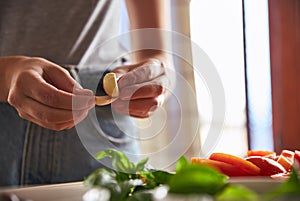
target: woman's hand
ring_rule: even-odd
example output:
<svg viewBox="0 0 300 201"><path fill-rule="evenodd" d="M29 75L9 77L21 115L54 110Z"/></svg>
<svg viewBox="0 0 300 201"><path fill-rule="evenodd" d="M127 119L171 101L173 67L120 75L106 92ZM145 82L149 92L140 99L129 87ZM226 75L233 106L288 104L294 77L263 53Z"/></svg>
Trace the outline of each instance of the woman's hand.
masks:
<svg viewBox="0 0 300 201"><path fill-rule="evenodd" d="M16 109L21 117L49 129L56 130L69 129L82 120L87 116L88 112L94 105L94 98L92 90L83 89L69 74L65 69L51 62L41 58L37 58L20 56L12 56L10 57L0 57L0 67L1 77L4 82L4 90L0 92L0 101L6 101Z"/></svg>
<svg viewBox="0 0 300 201"><path fill-rule="evenodd" d="M144 118L149 117L154 110L160 105L162 104L165 99L167 92L171 87L171 79L170 79L172 72L167 66L171 62L162 62L162 60L156 59L147 59L142 62L132 65L124 66L116 68L113 72L117 74L120 93L119 99L112 104L113 107L117 112L135 117Z"/></svg>

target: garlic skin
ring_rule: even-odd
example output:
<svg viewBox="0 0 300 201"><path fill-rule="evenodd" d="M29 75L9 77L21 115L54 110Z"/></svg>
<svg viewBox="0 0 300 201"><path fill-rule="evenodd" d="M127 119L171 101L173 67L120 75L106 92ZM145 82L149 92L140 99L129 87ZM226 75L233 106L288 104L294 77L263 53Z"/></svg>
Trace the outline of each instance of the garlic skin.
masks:
<svg viewBox="0 0 300 201"><path fill-rule="evenodd" d="M103 86L104 90L108 96L109 95L111 97L118 97L119 95L119 90L117 82L116 74L111 72L109 73L108 73L104 76L103 81Z"/></svg>

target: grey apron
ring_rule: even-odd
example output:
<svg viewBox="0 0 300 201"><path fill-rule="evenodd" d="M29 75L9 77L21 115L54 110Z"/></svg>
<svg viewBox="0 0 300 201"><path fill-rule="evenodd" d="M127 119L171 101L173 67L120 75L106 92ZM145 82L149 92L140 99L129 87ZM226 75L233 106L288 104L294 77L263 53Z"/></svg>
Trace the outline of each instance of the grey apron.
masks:
<svg viewBox="0 0 300 201"><path fill-rule="evenodd" d="M94 108L85 120L70 130L54 131L46 129L20 118L16 110L7 103L0 103L0 186L34 184L56 183L81 180L92 171L103 164L94 159L94 154L98 151L108 148L116 148L128 153L133 160L138 152L138 145L134 139L137 132L131 117L114 114L110 106ZM93 50L91 44L97 45L102 43L113 35L118 34L120 23L120 6L122 0L9 0L0 2L0 56L16 55L35 56L40 56L61 65L65 64L76 65L97 65L102 62L107 63L123 51L118 45L109 51L102 51L98 53ZM71 74L86 88L95 89L102 73L105 69L84 69L77 72L74 68L69 68ZM112 56L112 50L116 50ZM118 65L122 63L114 63Z"/></svg>
<svg viewBox="0 0 300 201"><path fill-rule="evenodd" d="M102 166L107 166L107 161L103 160L104 164L94 159L94 155L99 151L110 148L117 149L127 153L133 161L138 160L139 148L137 141L127 135L134 136L138 133L133 120L127 116L123 116L113 112L111 106L97 107L89 113L88 117L75 127L69 130L55 131L43 128L31 122L21 119L15 109L6 103L0 103L0 153L1 157L0 168L0 186L10 185L43 184L56 183L74 181L80 181L95 169ZM80 70L79 74L74 70L70 70L72 75L77 77L78 81L86 88L94 88L99 80L99 73L92 69ZM103 87L99 84L97 93L101 93Z"/></svg>

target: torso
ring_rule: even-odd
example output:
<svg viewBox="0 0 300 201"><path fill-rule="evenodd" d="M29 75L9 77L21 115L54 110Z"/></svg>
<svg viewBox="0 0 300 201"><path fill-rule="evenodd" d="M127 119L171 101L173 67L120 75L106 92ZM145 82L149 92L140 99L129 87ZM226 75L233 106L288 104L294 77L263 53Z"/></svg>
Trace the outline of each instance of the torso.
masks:
<svg viewBox="0 0 300 201"><path fill-rule="evenodd" d="M0 56L16 55L37 56L45 58L59 64L68 64L77 65L80 61L93 41L99 44L110 37L119 33L119 27L121 8L121 1L119 0L34 0L5 0L0 2ZM91 22L91 26L87 26L87 22ZM91 21L91 16L96 17Z"/></svg>

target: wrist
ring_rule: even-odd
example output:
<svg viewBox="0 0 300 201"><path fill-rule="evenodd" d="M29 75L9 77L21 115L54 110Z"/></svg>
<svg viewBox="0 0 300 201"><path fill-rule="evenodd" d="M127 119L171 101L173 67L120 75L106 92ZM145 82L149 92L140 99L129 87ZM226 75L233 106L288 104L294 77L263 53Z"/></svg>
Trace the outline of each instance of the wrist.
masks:
<svg viewBox="0 0 300 201"><path fill-rule="evenodd" d="M2 56L4 57L0 57L0 80L2 80L2 86L0 90L0 102L7 102L7 100L9 92L11 86L12 80L13 75L16 73L15 69L16 63L17 63L22 59L27 58L24 56Z"/></svg>
<svg viewBox="0 0 300 201"><path fill-rule="evenodd" d="M131 54L131 57L133 61L133 63L138 63L153 59L156 59L160 61L163 65L164 66L172 66L172 59L171 55L161 50L147 49L143 50L140 50L135 52Z"/></svg>

